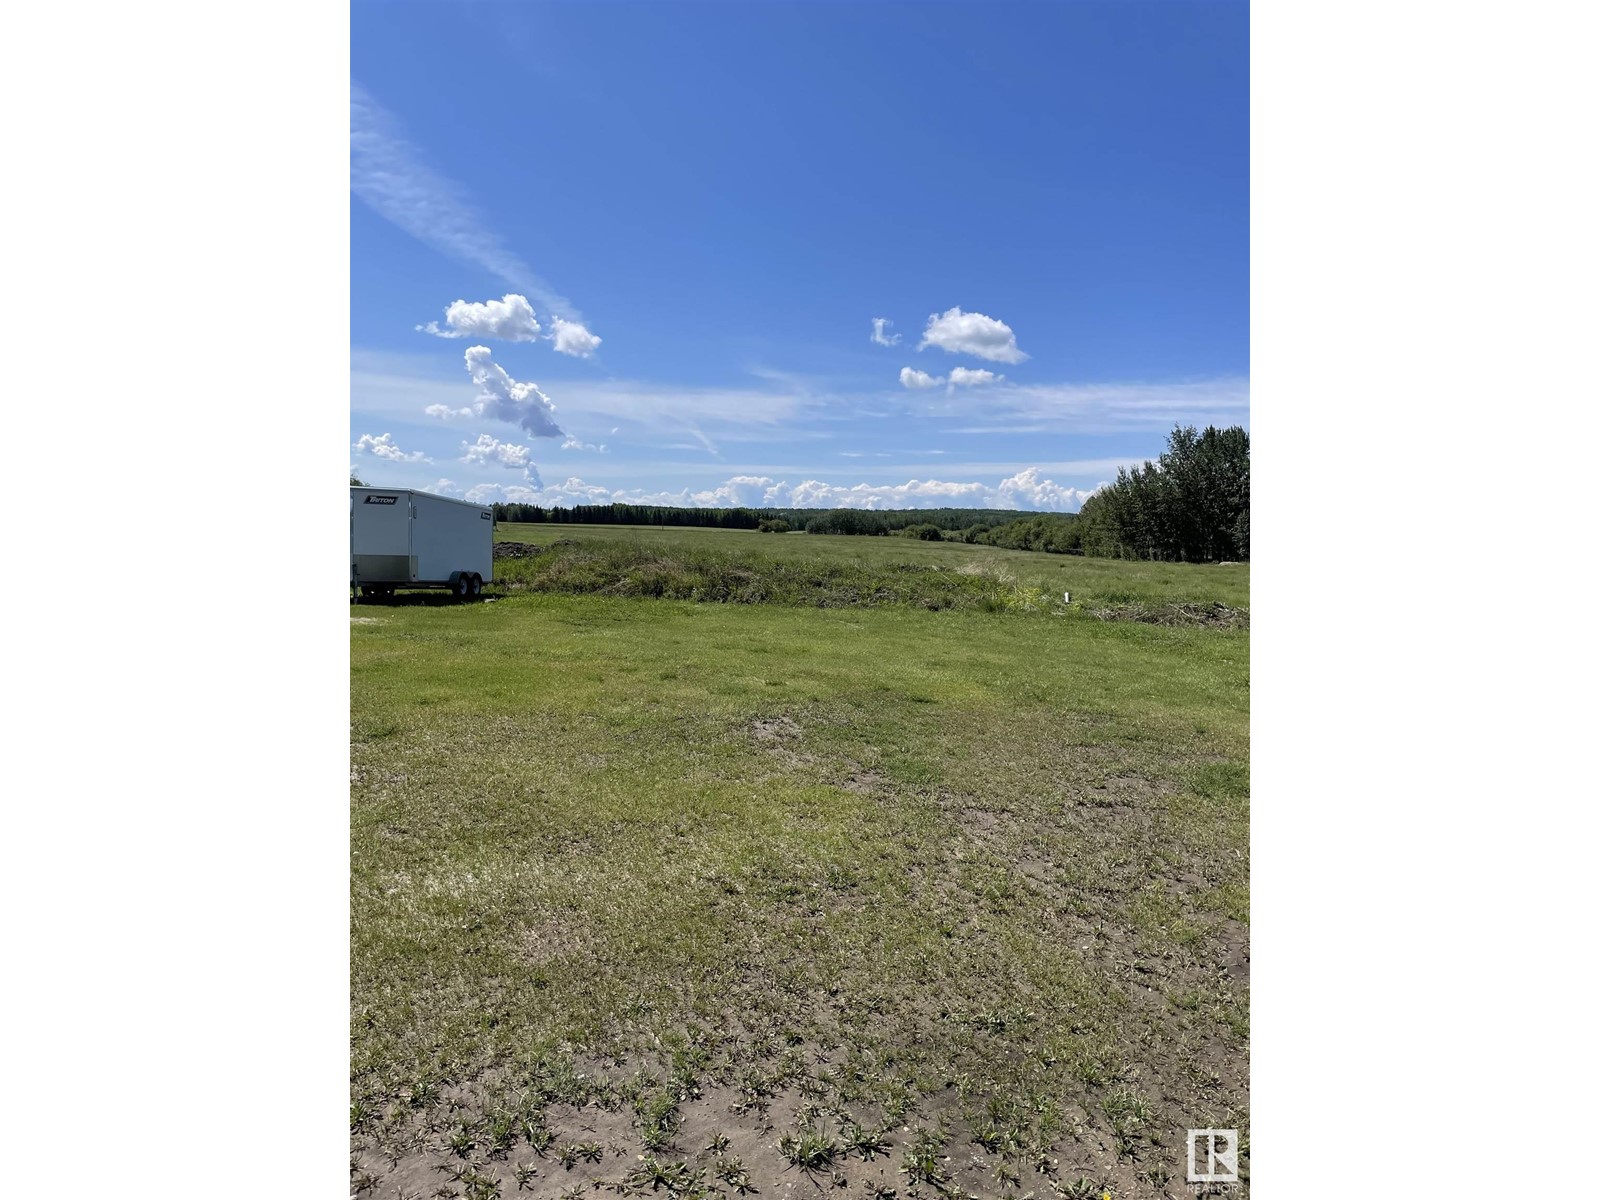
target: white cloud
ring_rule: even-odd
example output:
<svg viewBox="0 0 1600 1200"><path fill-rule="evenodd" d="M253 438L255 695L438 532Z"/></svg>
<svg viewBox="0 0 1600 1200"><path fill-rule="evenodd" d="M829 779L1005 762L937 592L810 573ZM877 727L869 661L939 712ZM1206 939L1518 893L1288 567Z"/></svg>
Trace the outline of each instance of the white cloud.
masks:
<svg viewBox="0 0 1600 1200"><path fill-rule="evenodd" d="M985 369L970 369L958 366L952 369L949 376L949 383L951 387L964 386L977 386L1005 380L1005 375L998 375Z"/></svg>
<svg viewBox="0 0 1600 1200"><path fill-rule="evenodd" d="M933 376L923 371L908 367L903 367L899 374L899 380L902 386L910 389L926 389L935 387L946 381L941 377Z"/></svg>
<svg viewBox="0 0 1600 1200"><path fill-rule="evenodd" d="M1030 467L994 485L973 481L911 480L902 484L857 484L848 486L809 480L793 485L768 476L736 475L714 488L673 492L607 488L572 477L558 485L526 487L485 484L471 489L465 497L478 503L505 502L558 505L625 503L698 507L742 507L851 508L873 510L961 507L1074 512L1093 491L1061 486L1040 477L1039 469Z"/></svg>
<svg viewBox="0 0 1600 1200"><path fill-rule="evenodd" d="M887 334L886 329L894 323L890 319L876 317L872 319L873 330L870 340L875 344L886 346L893 346L901 342L901 334Z"/></svg>
<svg viewBox="0 0 1600 1200"><path fill-rule="evenodd" d="M585 443L573 436L569 436L560 446L560 450L573 450L606 453L606 446L602 444L593 444Z"/></svg>
<svg viewBox="0 0 1600 1200"><path fill-rule="evenodd" d="M481 484L469 490L464 498L474 503L489 504L497 502L534 504L543 506L610 503L614 494L608 488L587 484L575 476L558 485L530 487L515 485Z"/></svg>
<svg viewBox="0 0 1600 1200"><path fill-rule="evenodd" d="M952 369L948 377L933 375L915 368L905 367L901 369L899 380L902 387L914 390L931 389L947 383L950 389L983 385L1003 381L1005 377L984 369L971 369L959 366Z"/></svg>
<svg viewBox="0 0 1600 1200"><path fill-rule="evenodd" d="M935 346L949 353L966 353L991 361L1018 364L1030 357L1018 348L1014 332L1003 322L979 313L965 313L957 306L943 313L930 315L919 349Z"/></svg>
<svg viewBox="0 0 1600 1200"><path fill-rule="evenodd" d="M421 452L404 452L394 443L392 435L387 432L376 436L368 434L361 435L353 447L358 455L365 454L388 461L401 463L428 462L433 461Z"/></svg>
<svg viewBox="0 0 1600 1200"><path fill-rule="evenodd" d="M442 420L449 420L461 418L469 418L474 415L474 411L471 407L456 408L443 404L431 404L424 409L425 414Z"/></svg>
<svg viewBox="0 0 1600 1200"><path fill-rule="evenodd" d="M419 490L439 495L448 496L460 496L460 488L449 479L441 478L434 483L426 486Z"/></svg>
<svg viewBox="0 0 1600 1200"><path fill-rule="evenodd" d="M1097 489L1108 485L1103 483L1088 491L1058 485L1052 481L1039 478L1039 468L1030 467L1002 481L996 490L997 507L1044 511L1077 511L1085 500Z"/></svg>
<svg viewBox="0 0 1600 1200"><path fill-rule="evenodd" d="M461 443L465 452L461 461L472 465L496 466L524 471L526 478L533 482L534 486L541 486L540 478L532 457L532 447L499 441L489 434L481 434L476 443Z"/></svg>
<svg viewBox="0 0 1600 1200"><path fill-rule="evenodd" d="M518 424L537 437L566 436L554 419L554 405L534 382L521 383L511 378L492 358L492 352L484 345L467 348L464 357L467 369L480 391L476 406L476 415Z"/></svg>
<svg viewBox="0 0 1600 1200"><path fill-rule="evenodd" d="M773 490L776 496L787 496L774 501L777 505L808 508L834 508L885 509L941 507L984 507L986 497L993 490L980 483L912 480L900 485L877 485L862 483L848 487L809 480L790 488L785 485Z"/></svg>
<svg viewBox="0 0 1600 1200"><path fill-rule="evenodd" d="M536 504L541 503L538 489L517 485L505 486L498 484L479 484L466 491L463 498L472 503L486 505L497 503L523 503Z"/></svg>
<svg viewBox="0 0 1600 1200"><path fill-rule="evenodd" d="M553 347L557 352L576 357L585 358L591 357L603 339L593 334L580 323L566 320L558 316L553 318L551 332L548 336L553 342Z"/></svg>
<svg viewBox="0 0 1600 1200"><path fill-rule="evenodd" d="M544 308L575 322L583 320L578 310L488 230L453 182L431 170L404 136L396 119L353 80L351 86L351 190L377 213L417 239L451 257L482 268L534 299Z"/></svg>
<svg viewBox="0 0 1600 1200"><path fill-rule="evenodd" d="M446 338L483 338L517 342L535 341L542 331L533 309L525 297L519 294L508 293L500 300L491 300L480 303L456 300L445 309L445 327L441 328L436 322L415 326L418 331Z"/></svg>

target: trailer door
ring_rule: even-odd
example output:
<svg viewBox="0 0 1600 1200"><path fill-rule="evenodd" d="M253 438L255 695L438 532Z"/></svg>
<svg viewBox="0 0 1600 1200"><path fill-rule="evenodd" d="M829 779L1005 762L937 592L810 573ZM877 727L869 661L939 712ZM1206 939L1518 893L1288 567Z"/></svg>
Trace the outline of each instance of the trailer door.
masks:
<svg viewBox="0 0 1600 1200"><path fill-rule="evenodd" d="M353 565L356 583L409 583L413 576L412 546L412 507L408 493L372 490L354 498L352 518L353 524Z"/></svg>

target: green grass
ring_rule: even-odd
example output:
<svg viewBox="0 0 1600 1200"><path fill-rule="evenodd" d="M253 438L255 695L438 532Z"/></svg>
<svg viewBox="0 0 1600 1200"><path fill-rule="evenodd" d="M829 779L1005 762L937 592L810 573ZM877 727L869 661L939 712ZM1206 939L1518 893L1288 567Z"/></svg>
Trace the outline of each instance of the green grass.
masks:
<svg viewBox="0 0 1600 1200"><path fill-rule="evenodd" d="M981 571L1010 578L1022 587L1036 587L1053 596L1065 591L1086 605L1216 603L1239 609L1248 609L1249 564L1212 565L1120 562L1113 560L1009 550L950 542L923 542L905 538L804 534L762 534L754 531L656 527L501 523L496 530L496 541L519 541L547 547L562 540L587 550L625 546L670 557L692 556L752 558L756 563L781 562L794 567L810 566L875 574L894 564L944 572ZM506 564L503 560L495 565L498 576Z"/></svg>
<svg viewBox="0 0 1600 1200"><path fill-rule="evenodd" d="M789 1147L810 1170L838 1157L838 1171L912 1162L938 1179L982 1149L1038 1184L1035 1162L1099 1141L1114 1148L1103 1169L1179 1163L1184 1127L1246 1124L1248 980L1232 967L1248 916L1248 631L1176 628L980 608L814 607L519 593L480 606L362 606L352 627L352 1112L356 1143L393 1156L459 1151L477 1164L588 1142L566 1105L612 1114L631 1163L679 1164L691 1116L707 1109L730 1128L799 1104L735 1169L767 1190ZM579 527L589 544L629 538L681 554L713 542L868 570L967 562L974 548L880 539ZM1201 598L1246 603L1233 568L1101 563L1103 591L1140 590L1164 603ZM893 1123L948 1127L952 1164L933 1155L934 1137L865 1134ZM553 527L501 527L512 539L548 543ZM674 1177L716 1168L706 1151Z"/></svg>

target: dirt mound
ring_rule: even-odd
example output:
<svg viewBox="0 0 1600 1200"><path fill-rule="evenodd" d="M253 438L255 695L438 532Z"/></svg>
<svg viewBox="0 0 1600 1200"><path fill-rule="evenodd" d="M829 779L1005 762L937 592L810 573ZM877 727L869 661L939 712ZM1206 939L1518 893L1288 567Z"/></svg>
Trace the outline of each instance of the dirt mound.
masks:
<svg viewBox="0 0 1600 1200"><path fill-rule="evenodd" d="M493 544L493 559L515 559L532 557L543 552L545 547L530 543L506 541Z"/></svg>
<svg viewBox="0 0 1600 1200"><path fill-rule="evenodd" d="M1228 607L1217 601L1210 604L1176 604L1153 607L1137 604L1118 605L1092 610L1092 615L1103 620L1129 621L1167 626L1201 626L1217 628L1247 628L1249 624L1249 610Z"/></svg>

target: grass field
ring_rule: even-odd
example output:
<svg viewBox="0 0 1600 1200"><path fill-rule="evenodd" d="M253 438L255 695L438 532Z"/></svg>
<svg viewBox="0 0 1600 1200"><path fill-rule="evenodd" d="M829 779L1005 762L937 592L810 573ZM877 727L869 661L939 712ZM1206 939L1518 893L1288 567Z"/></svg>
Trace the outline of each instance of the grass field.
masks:
<svg viewBox="0 0 1600 1200"><path fill-rule="evenodd" d="M1180 601L1224 604L1233 608L1248 608L1248 564L1196 566L1188 564L1121 562L1105 559L1037 553L950 542L922 542L910 538L758 533L754 531L613 526L501 523L496 530L496 541L518 541L544 546L566 539L584 545L630 544L669 554L684 552L761 557L802 564L878 567L889 562L951 571L980 568L1009 576L1024 586L1034 586L1053 594L1065 591L1086 603L1159 605Z"/></svg>
<svg viewBox="0 0 1600 1200"><path fill-rule="evenodd" d="M595 563L619 543L628 561L734 557L754 579L815 568L928 580L966 566L1093 604L1063 608L732 603L508 590L486 605L396 602L352 608L352 1191L375 1196L599 1195L601 1189L679 1197L827 1191L849 1196L1182 1196L1186 1128L1248 1126L1248 627L1168 627L1092 616L1094 604L1248 604L1248 568L1113 563L905 540L608 527L501 526L502 540L573 543Z"/></svg>

